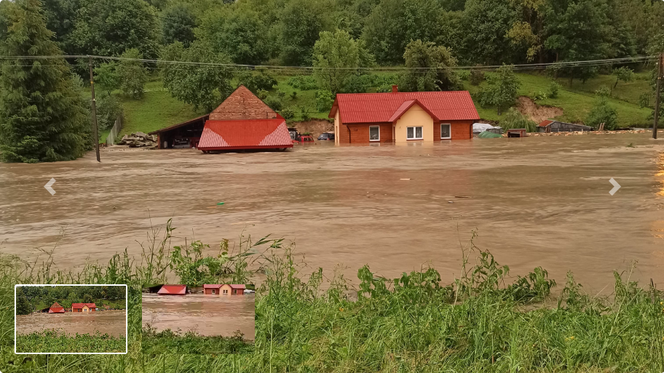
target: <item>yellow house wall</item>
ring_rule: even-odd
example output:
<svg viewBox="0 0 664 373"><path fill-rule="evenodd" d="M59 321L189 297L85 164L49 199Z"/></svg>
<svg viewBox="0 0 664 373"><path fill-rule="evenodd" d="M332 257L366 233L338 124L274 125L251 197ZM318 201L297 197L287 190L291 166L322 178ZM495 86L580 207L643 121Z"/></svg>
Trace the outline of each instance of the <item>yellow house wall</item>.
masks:
<svg viewBox="0 0 664 373"><path fill-rule="evenodd" d="M82 312L89 312L89 310L90 310L88 306L83 306L82 308Z"/></svg>
<svg viewBox="0 0 664 373"><path fill-rule="evenodd" d="M434 121L428 113L418 105L414 105L405 113L402 116L395 124L395 143L405 143L415 141L434 142ZM419 127L423 127L423 140L407 140L407 127Z"/></svg>
<svg viewBox="0 0 664 373"><path fill-rule="evenodd" d="M232 294L232 289L229 285L225 284L220 287L219 292L220 295L230 295ZM224 290L227 290L227 292L228 293L224 294Z"/></svg>
<svg viewBox="0 0 664 373"><path fill-rule="evenodd" d="M335 145L339 145L340 141L339 135L339 131L340 115L339 110L337 110L334 121L335 125Z"/></svg>

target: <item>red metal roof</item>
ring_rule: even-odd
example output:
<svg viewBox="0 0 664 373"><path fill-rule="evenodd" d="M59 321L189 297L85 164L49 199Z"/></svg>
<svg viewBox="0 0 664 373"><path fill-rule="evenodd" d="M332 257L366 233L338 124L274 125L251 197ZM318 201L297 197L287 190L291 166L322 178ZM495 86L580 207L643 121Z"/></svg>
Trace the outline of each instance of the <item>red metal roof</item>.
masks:
<svg viewBox="0 0 664 373"><path fill-rule="evenodd" d="M249 149L282 148L292 147L292 141L285 120L277 118L278 119L258 119L236 120L226 120L222 121L210 120L206 122L198 147L201 151L218 150Z"/></svg>
<svg viewBox="0 0 664 373"><path fill-rule="evenodd" d="M49 308L49 313L63 313L65 312L64 307L63 307L56 302Z"/></svg>
<svg viewBox="0 0 664 373"><path fill-rule="evenodd" d="M218 289L223 285L219 284L205 284L203 285L204 289Z"/></svg>
<svg viewBox="0 0 664 373"><path fill-rule="evenodd" d="M541 122L537 125L540 127L546 127L555 121L552 120L545 120Z"/></svg>
<svg viewBox="0 0 664 373"><path fill-rule="evenodd" d="M438 91L434 92L402 92L380 93L348 94L338 94L328 117L334 118L338 109L343 124L358 123L369 123L390 122L390 119L400 116L399 112L404 112L414 104L413 102L407 104L408 101L415 101L438 120L476 120L480 119L472 99L468 91Z"/></svg>
<svg viewBox="0 0 664 373"><path fill-rule="evenodd" d="M72 303L72 309L77 308L83 308L83 306L87 306L90 308L96 308L96 307L95 303Z"/></svg>
<svg viewBox="0 0 664 373"><path fill-rule="evenodd" d="M186 285L163 285L158 292L158 294L165 295L185 295L186 293L186 289L187 289Z"/></svg>
<svg viewBox="0 0 664 373"><path fill-rule="evenodd" d="M245 289L245 285L243 284L229 284L229 286L233 289Z"/></svg>

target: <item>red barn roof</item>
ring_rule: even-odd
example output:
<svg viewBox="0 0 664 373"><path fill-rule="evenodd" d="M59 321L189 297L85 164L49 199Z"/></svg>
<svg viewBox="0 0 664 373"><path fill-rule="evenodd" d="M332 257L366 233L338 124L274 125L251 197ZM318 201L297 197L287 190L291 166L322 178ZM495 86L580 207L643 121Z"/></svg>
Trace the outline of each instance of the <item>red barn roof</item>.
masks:
<svg viewBox="0 0 664 373"><path fill-rule="evenodd" d="M348 94L337 94L336 98L330 113L329 117L334 118L338 110L343 124L362 123L379 123L394 122L410 108L417 103L435 119L440 121L449 120L476 120L480 119L472 99L468 91L438 91L434 92L402 92L380 93Z"/></svg>
<svg viewBox="0 0 664 373"><path fill-rule="evenodd" d="M218 150L251 149L282 148L292 147L292 141L285 120L277 118L277 119L220 120L210 120L206 122L198 147L201 151Z"/></svg>
<svg viewBox="0 0 664 373"><path fill-rule="evenodd" d="M219 284L205 284L203 285L204 289L218 289L223 285Z"/></svg>
<svg viewBox="0 0 664 373"><path fill-rule="evenodd" d="M552 123L556 121L550 120L545 120L541 122L537 125L540 127L546 127Z"/></svg>
<svg viewBox="0 0 664 373"><path fill-rule="evenodd" d="M185 295L186 293L187 286L185 285L163 285L158 292L158 294L163 295Z"/></svg>
<svg viewBox="0 0 664 373"><path fill-rule="evenodd" d="M233 289L245 289L245 285L243 284L229 284L229 286Z"/></svg>
<svg viewBox="0 0 664 373"><path fill-rule="evenodd" d="M88 306L90 308L96 308L96 307L95 303L72 303L72 309L83 308L84 306Z"/></svg>
<svg viewBox="0 0 664 373"><path fill-rule="evenodd" d="M49 313L63 313L65 312L64 307L63 307L56 302L49 308Z"/></svg>

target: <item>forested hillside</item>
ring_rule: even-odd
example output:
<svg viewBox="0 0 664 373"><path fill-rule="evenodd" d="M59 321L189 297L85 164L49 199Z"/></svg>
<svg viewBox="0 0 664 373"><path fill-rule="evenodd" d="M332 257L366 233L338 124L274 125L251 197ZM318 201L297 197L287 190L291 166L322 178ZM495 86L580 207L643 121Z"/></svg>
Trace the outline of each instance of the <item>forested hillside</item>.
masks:
<svg viewBox="0 0 664 373"><path fill-rule="evenodd" d="M519 96L528 96L537 103L557 106L565 112L561 118L609 128L648 125L654 105L654 56L664 50L664 2L651 0L294 0L70 0L17 0L0 2L0 55L11 58L3 60L0 91L7 98L19 91L26 98L31 89L19 73L35 74L34 66L48 70L58 60L53 56L68 55L58 61L68 61L72 77L58 78L64 71L50 71L48 76L61 82L39 90L39 96L76 87L87 96L88 65L91 55L98 95L98 120L103 132L124 110L129 128L148 130L168 125L195 113L205 113L220 103L237 85L244 84L290 121L325 116L337 92L385 92L395 83L403 91L470 89L483 119L504 123ZM63 136L70 145L57 147L55 137L30 139L22 145L15 134L23 124L2 118L0 125L0 148L4 160L28 162L68 159L81 155L81 141L89 142L78 124L61 127L78 135ZM162 121L149 114L157 109L151 105L173 100L175 114ZM0 100L0 111L3 118L11 118L22 109L7 100ZM57 108L62 114L87 110L84 104L70 100ZM50 63L20 58L48 54ZM43 31L32 33L21 31L42 24ZM530 120L535 117L521 118L512 110L511 120ZM49 45L41 49L26 49L26 45Z"/></svg>

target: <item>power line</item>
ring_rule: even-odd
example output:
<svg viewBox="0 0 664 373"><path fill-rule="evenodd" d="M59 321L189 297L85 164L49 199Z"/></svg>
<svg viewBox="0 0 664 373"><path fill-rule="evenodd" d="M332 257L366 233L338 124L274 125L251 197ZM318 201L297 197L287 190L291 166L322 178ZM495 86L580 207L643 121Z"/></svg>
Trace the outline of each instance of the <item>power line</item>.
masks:
<svg viewBox="0 0 664 373"><path fill-rule="evenodd" d="M56 56L0 56L0 60L38 60L61 59L90 59L106 61L128 61L157 64L164 68L168 65L177 65L207 67L218 67L244 69L264 69L285 71L290 70L312 72L320 68L309 66L295 66L261 65L209 62L130 58L110 56L84 55L58 55ZM581 67L596 67L617 64L623 64L656 61L659 56L636 56L618 58L577 61L566 61L542 63L518 64L511 65L514 70L531 70L544 69L548 67L574 68ZM395 72L414 70L428 71L432 67L407 67L403 66L383 67L331 67L330 70L349 70ZM468 66L441 67L440 70L496 70L504 65L475 65Z"/></svg>

